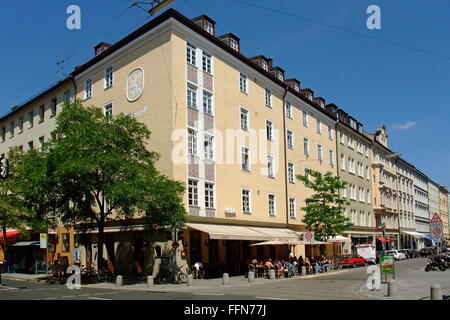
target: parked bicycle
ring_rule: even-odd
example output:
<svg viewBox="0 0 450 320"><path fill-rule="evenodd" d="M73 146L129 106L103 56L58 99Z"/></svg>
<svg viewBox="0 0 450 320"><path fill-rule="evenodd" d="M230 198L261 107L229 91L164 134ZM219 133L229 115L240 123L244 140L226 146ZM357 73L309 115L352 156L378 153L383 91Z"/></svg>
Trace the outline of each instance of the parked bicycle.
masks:
<svg viewBox="0 0 450 320"><path fill-rule="evenodd" d="M182 284L187 283L187 274L182 271L181 272L181 267L169 265L168 266L164 266L160 271L155 280L160 283L164 284L173 283L178 284Z"/></svg>

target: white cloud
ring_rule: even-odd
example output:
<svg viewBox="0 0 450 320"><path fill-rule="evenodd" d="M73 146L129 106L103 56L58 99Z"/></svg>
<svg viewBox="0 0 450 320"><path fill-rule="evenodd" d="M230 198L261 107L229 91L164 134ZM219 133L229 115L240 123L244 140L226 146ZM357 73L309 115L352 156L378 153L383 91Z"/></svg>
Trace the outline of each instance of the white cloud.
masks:
<svg viewBox="0 0 450 320"><path fill-rule="evenodd" d="M417 125L417 122L415 121L407 121L404 123L399 123L392 125L392 128L395 130L407 130Z"/></svg>

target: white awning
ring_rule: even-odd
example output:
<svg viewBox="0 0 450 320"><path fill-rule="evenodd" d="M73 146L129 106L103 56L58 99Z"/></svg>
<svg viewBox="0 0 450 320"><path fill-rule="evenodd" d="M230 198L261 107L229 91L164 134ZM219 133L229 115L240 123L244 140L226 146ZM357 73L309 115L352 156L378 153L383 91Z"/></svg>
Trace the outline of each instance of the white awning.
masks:
<svg viewBox="0 0 450 320"><path fill-rule="evenodd" d="M23 241L21 242L17 242L10 245L12 246L40 246L40 241Z"/></svg>
<svg viewBox="0 0 450 320"><path fill-rule="evenodd" d="M326 241L331 242L351 242L351 239L343 236L337 235L339 236L332 237L331 239L331 237Z"/></svg>
<svg viewBox="0 0 450 320"><path fill-rule="evenodd" d="M190 228L208 233L211 239L230 240L240 240L271 241L276 240L280 241L289 240L299 240L299 234L296 232L289 229L277 228L256 227L229 225L210 224L192 223L187 223L186 225Z"/></svg>
<svg viewBox="0 0 450 320"><path fill-rule="evenodd" d="M412 231L401 231L402 233L411 235L415 237L416 238L424 238L429 236L426 235L418 232Z"/></svg>
<svg viewBox="0 0 450 320"><path fill-rule="evenodd" d="M294 245L305 244L305 242L301 241L279 241L276 240L272 241L268 241L252 244L250 244L250 246L254 246L271 245Z"/></svg>

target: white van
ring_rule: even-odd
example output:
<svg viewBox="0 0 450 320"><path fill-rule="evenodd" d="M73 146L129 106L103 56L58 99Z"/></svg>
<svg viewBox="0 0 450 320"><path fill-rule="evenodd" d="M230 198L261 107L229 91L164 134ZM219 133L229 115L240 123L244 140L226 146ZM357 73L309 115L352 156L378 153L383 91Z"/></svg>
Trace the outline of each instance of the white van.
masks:
<svg viewBox="0 0 450 320"><path fill-rule="evenodd" d="M356 245L357 254L364 258L371 264L375 264L376 262L376 246L371 244L359 244L361 245Z"/></svg>

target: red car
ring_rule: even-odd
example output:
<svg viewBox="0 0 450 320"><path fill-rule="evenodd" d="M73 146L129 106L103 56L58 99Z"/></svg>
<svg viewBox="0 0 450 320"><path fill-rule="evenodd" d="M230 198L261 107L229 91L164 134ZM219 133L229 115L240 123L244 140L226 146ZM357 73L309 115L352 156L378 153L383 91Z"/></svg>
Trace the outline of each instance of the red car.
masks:
<svg viewBox="0 0 450 320"><path fill-rule="evenodd" d="M364 266L367 264L367 260L359 255L354 253L349 253L351 254L339 254L335 256L333 260L335 270L336 269L346 266L353 267L360 266Z"/></svg>

